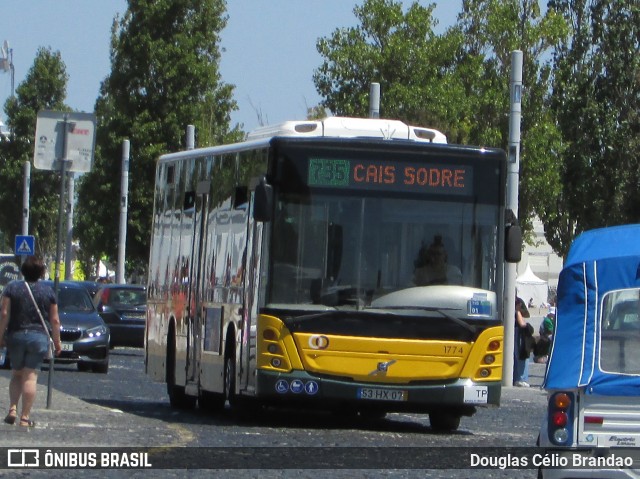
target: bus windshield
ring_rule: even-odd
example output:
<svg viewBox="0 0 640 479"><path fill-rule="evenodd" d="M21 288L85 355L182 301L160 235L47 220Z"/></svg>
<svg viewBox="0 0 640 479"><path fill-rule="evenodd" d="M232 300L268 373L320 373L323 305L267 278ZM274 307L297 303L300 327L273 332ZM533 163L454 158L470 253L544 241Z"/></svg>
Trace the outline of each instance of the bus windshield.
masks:
<svg viewBox="0 0 640 479"><path fill-rule="evenodd" d="M495 291L498 242L499 209L497 204L479 204L472 201L450 201L445 198L427 199L419 194L411 196L372 194L328 189L300 194L284 187L278 196L274 218L271 223L270 278L266 304L291 305L313 304L341 308L364 308L377 298L399 290L418 286L459 285L485 290Z"/></svg>

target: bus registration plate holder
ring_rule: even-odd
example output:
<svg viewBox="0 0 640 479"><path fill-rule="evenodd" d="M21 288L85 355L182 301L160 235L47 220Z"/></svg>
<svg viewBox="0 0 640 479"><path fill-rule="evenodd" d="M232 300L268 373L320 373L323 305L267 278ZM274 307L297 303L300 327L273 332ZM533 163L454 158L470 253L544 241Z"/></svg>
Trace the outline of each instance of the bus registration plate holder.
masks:
<svg viewBox="0 0 640 479"><path fill-rule="evenodd" d="M73 343L62 342L61 345L61 350L64 351L73 351Z"/></svg>
<svg viewBox="0 0 640 479"><path fill-rule="evenodd" d="M358 399L369 400L392 401L406 401L408 398L408 391L404 390L387 389L377 388L358 388L357 393Z"/></svg>
<svg viewBox="0 0 640 479"><path fill-rule="evenodd" d="M488 404L488 386L479 386L475 385L473 386L464 386L464 404Z"/></svg>

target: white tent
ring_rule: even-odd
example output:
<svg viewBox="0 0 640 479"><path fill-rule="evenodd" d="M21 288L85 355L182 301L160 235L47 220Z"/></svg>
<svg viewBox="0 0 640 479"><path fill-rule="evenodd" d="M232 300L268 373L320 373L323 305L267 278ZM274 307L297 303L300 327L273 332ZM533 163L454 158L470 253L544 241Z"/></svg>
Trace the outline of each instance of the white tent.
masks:
<svg viewBox="0 0 640 479"><path fill-rule="evenodd" d="M534 304L538 308L541 304L546 304L548 297L548 282L536 276L531 269L530 264L527 264L526 270L523 274L516 278L516 287L519 297L524 300L527 305L532 297Z"/></svg>

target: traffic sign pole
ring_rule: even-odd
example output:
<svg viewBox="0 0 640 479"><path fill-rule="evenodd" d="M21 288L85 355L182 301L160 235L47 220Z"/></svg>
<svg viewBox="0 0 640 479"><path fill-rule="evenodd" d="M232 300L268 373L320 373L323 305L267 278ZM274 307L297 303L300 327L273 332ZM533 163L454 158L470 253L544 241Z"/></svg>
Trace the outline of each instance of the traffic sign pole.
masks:
<svg viewBox="0 0 640 479"><path fill-rule="evenodd" d="M59 289L61 252L63 223L65 198L66 168L69 162L64 159L60 161L61 166L60 181L60 192L59 203L58 224L56 249L55 272L54 290L57 299ZM51 399L53 387L52 386L54 370L55 356L53 354L49 360L49 365L48 386L46 408L50 410L51 404ZM65 130L66 128L66 119L65 121Z"/></svg>
<svg viewBox="0 0 640 479"><path fill-rule="evenodd" d="M59 290L63 219L65 208L65 187L67 172L87 172L91 170L95 139L95 115L81 112L59 112L43 110L39 112L37 117L34 154L34 167L38 169L53 170L60 169L60 190L55 267L55 277L54 286L56 298ZM48 409L51 404L52 381L54 368L54 357L49 361L49 370L47 404Z"/></svg>
<svg viewBox="0 0 640 479"><path fill-rule="evenodd" d="M23 170L23 208L22 231L22 235L28 235L29 217L30 199L30 189L31 167L31 163L25 160Z"/></svg>

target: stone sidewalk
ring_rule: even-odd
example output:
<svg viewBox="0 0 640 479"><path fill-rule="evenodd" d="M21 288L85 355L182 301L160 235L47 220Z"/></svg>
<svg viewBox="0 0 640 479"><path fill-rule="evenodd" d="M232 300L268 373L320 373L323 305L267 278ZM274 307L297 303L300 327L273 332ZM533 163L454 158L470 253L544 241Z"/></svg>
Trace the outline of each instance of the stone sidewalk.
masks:
<svg viewBox="0 0 640 479"><path fill-rule="evenodd" d="M116 423L127 420L122 413L86 402L78 398L60 392L53 389L51 395L50 408L46 408L48 391L47 384L48 373L43 371L39 375L38 387L35 404L31 412L31 419L37 423L34 429L11 424L0 423L0 447L23 446L38 446L42 447L84 445L88 444L86 434L93 429L98 431L106 424ZM0 377L0 413L4 419L8 411L9 371L3 371Z"/></svg>

